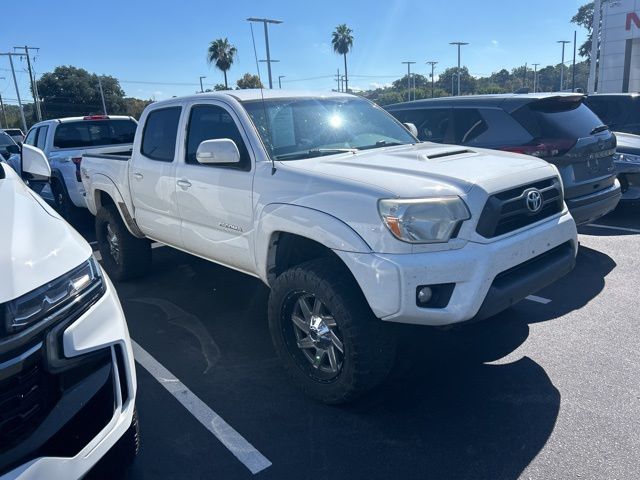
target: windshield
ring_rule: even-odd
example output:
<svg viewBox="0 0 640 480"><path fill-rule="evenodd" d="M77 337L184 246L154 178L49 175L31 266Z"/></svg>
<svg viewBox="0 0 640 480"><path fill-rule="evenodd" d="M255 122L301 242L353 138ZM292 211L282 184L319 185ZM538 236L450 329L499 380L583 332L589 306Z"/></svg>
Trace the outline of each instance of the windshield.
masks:
<svg viewBox="0 0 640 480"><path fill-rule="evenodd" d="M387 113L363 99L350 97L342 98L297 98L247 101L243 104L261 136L271 158L277 160L292 160L387 146L415 143L416 139Z"/></svg>
<svg viewBox="0 0 640 480"><path fill-rule="evenodd" d="M137 125L133 120L127 119L121 120L99 120L91 121L85 120L61 123L56 129L54 139L54 146L58 148L79 148L97 146L124 144L132 143L134 138Z"/></svg>

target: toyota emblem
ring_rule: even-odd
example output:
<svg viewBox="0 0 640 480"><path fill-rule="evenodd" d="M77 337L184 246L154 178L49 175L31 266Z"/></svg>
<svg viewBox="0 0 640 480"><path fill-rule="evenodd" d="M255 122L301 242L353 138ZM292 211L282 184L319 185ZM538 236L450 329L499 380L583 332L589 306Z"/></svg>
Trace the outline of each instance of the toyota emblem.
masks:
<svg viewBox="0 0 640 480"><path fill-rule="evenodd" d="M526 205L528 209L531 213L536 213L540 211L542 207L542 196L539 190L535 189L530 189L525 192L525 199Z"/></svg>

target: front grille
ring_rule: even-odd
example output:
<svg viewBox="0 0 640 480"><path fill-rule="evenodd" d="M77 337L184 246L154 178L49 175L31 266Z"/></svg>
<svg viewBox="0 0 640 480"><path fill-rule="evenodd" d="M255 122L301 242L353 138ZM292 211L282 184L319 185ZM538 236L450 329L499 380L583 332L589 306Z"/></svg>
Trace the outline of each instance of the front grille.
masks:
<svg viewBox="0 0 640 480"><path fill-rule="evenodd" d="M479 219L476 229L477 233L486 238L496 237L529 225L558 213L563 210L563 201L561 187L559 179L554 177L534 183L522 185L490 196L485 205ZM525 192L532 188L539 190L542 197L542 207L537 213L533 213L527 208Z"/></svg>
<svg viewBox="0 0 640 480"><path fill-rule="evenodd" d="M41 355L39 351L26 360L21 371L17 374L0 382L0 444L3 450L10 448L32 433L56 403L59 397L59 392L56 387L55 378L42 369Z"/></svg>

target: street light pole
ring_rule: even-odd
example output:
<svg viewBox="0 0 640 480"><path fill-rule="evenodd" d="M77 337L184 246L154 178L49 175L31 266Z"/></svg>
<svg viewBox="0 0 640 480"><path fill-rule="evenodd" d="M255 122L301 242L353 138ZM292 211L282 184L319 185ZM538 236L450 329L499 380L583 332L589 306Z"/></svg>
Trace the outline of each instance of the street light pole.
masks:
<svg viewBox="0 0 640 480"><path fill-rule="evenodd" d="M540 63L535 63L531 65L535 66L534 67L534 72L533 89L533 93L536 93L537 89L537 67L539 64Z"/></svg>
<svg viewBox="0 0 640 480"><path fill-rule="evenodd" d="M411 64L415 64L417 62L411 61L405 61L400 63L405 64L407 64L407 73L408 71L407 78L407 84L408 88L407 89L408 101L411 101L411 77L410 68Z"/></svg>
<svg viewBox="0 0 640 480"><path fill-rule="evenodd" d="M572 42L564 40L561 40L556 42L562 44L562 57L561 66L560 87L560 91L564 90L563 89L563 85L564 67L565 49L565 45Z"/></svg>
<svg viewBox="0 0 640 480"><path fill-rule="evenodd" d="M279 89L282 89L281 83L281 79L287 77L284 75L279 75L278 78Z"/></svg>
<svg viewBox="0 0 640 480"><path fill-rule="evenodd" d="M435 65L439 62L435 61L427 61L426 63L430 65L431 67L431 97L434 98L434 71Z"/></svg>
<svg viewBox="0 0 640 480"><path fill-rule="evenodd" d="M266 50L266 61L268 68L268 72L269 88L272 89L273 87L272 80L271 61L269 44L268 29L268 24L280 24L284 22L278 20L263 18L259 18L251 17L246 20L250 22L262 22L264 27L265 40Z"/></svg>
<svg viewBox="0 0 640 480"><path fill-rule="evenodd" d="M199 80L201 88L201 93L204 93L203 84L202 80L208 77L204 76L199 76Z"/></svg>
<svg viewBox="0 0 640 480"><path fill-rule="evenodd" d="M450 42L450 45L456 45L457 47L458 64L457 69L458 78L457 81L457 95L460 96L461 92L461 82L460 77L461 77L460 73L461 63L461 46L470 44L467 42L461 42L457 41L459 42Z"/></svg>

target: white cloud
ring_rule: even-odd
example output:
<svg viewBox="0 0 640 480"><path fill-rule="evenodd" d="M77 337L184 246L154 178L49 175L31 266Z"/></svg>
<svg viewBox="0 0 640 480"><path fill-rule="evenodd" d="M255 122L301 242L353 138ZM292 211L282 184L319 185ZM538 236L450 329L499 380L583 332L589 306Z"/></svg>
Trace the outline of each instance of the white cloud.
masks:
<svg viewBox="0 0 640 480"><path fill-rule="evenodd" d="M499 45L499 41L498 41L494 39L495 40L491 40L491 44L495 46L498 46Z"/></svg>

